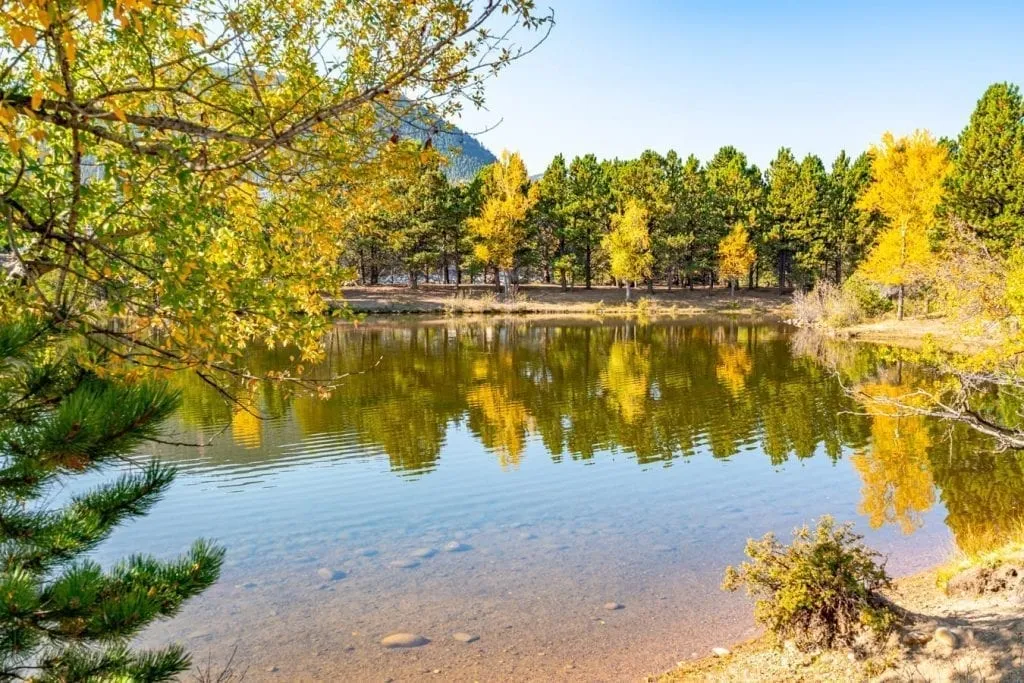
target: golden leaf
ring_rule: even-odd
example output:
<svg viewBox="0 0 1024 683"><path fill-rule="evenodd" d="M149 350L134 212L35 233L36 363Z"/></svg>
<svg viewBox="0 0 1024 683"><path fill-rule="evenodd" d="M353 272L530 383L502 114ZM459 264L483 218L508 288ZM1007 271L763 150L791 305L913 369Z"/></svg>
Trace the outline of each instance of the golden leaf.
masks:
<svg viewBox="0 0 1024 683"><path fill-rule="evenodd" d="M117 106L113 106L113 113L116 118L123 123L127 123L127 119L123 109Z"/></svg>
<svg viewBox="0 0 1024 683"><path fill-rule="evenodd" d="M95 23L99 23L102 12L102 0L87 0L85 7L89 19Z"/></svg>
<svg viewBox="0 0 1024 683"><path fill-rule="evenodd" d="M60 82L56 80L51 80L49 83L50 86L54 91L62 96L67 96L67 91L64 85Z"/></svg>
<svg viewBox="0 0 1024 683"><path fill-rule="evenodd" d="M39 109L42 103L43 96L43 92L40 88L33 91L31 99L31 109L35 110Z"/></svg>

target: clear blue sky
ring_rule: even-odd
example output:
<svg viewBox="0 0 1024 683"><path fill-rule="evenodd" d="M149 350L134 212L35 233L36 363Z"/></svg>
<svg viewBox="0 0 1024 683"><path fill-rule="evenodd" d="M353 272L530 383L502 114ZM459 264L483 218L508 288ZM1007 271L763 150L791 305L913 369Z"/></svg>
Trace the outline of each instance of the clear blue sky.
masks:
<svg viewBox="0 0 1024 683"><path fill-rule="evenodd" d="M693 153L706 161L721 145L734 144L763 168L781 145L791 147L798 156L814 152L829 162L841 148L857 154L888 130L898 134L925 127L937 135L955 136L962 129L983 89L992 82L1009 81L1024 85L1024 1L985 1L804 2L683 0L537 0L555 10L557 24L547 42L533 54L512 65L488 85L487 111L467 111L458 123L473 133L502 120L497 128L479 137L495 154L506 148L522 153L532 174L541 172L556 152L630 158L647 148Z"/></svg>

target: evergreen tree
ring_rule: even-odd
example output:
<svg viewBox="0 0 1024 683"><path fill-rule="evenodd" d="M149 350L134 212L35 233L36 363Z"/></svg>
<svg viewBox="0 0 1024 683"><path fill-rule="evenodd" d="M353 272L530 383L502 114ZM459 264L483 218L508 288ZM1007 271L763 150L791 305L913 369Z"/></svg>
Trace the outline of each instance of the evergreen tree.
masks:
<svg viewBox="0 0 1024 683"><path fill-rule="evenodd" d="M748 164L746 156L734 147L727 146L720 149L708 164L706 173L710 197L712 219L708 224L707 243L717 245L737 222L743 221L752 226L760 226L760 217L764 209L764 182L760 171L756 166ZM765 236L754 233L755 242L764 243ZM753 271L750 275L750 285L754 284L755 279Z"/></svg>
<svg viewBox="0 0 1024 683"><path fill-rule="evenodd" d="M173 482L173 470L151 461L89 490L79 490L63 503L55 502L54 493L77 475L123 469L126 458L157 431L177 405L177 395L160 382L122 381L102 377L86 367L99 367L102 357L85 360L79 347L67 343L62 327L36 319L25 319L0 325L0 522L3 566L0 572L0 679L166 681L190 667L189 657L179 645L148 652L128 649L128 641L154 620L174 615L185 601L213 585L219 574L224 550L200 540L184 558L166 563L138 554L106 570L86 556L120 525L147 512Z"/></svg>
<svg viewBox="0 0 1024 683"><path fill-rule="evenodd" d="M649 290L653 290L653 280L664 264L660 258L664 253L664 242L667 235L667 223L672 211L670 189L667 174L668 159L652 150L645 150L637 159L625 162L618 170L613 185L613 194L620 211L624 212L631 202L637 202L645 211L649 222L647 227L652 253L657 256L652 262L650 272L647 277ZM670 151L672 164L678 165L678 155Z"/></svg>
<svg viewBox="0 0 1024 683"><path fill-rule="evenodd" d="M827 217L827 175L823 163L820 158L814 155L807 155L800 164L798 182L794 199L795 221L791 229L792 245L794 252L793 273L798 282L811 283L824 273L829 247Z"/></svg>
<svg viewBox="0 0 1024 683"><path fill-rule="evenodd" d="M833 282L841 283L848 271L851 272L862 259L865 251L872 241L877 230L877 223L872 214L859 211L857 201L870 182L871 159L869 153L862 154L852 162L845 151L841 151L833 163L827 184L826 210L827 250L832 269Z"/></svg>
<svg viewBox="0 0 1024 683"><path fill-rule="evenodd" d="M594 253L605 231L611 210L610 191L610 168L606 165L602 165L592 153L573 159L569 166L568 179L567 205L566 210L570 240L579 255L579 259L582 263L585 286L587 290L591 288L594 271Z"/></svg>
<svg viewBox="0 0 1024 683"><path fill-rule="evenodd" d="M795 233L801 220L802 202L800 187L800 167L790 149L785 147L780 149L766 171L768 188L766 202L767 224L763 239L765 255L775 265L779 287L784 287L792 269L792 262L795 250Z"/></svg>
<svg viewBox="0 0 1024 683"><path fill-rule="evenodd" d="M567 244L567 221L566 214L568 195L567 177L568 173L564 156L558 153L552 161L537 184L537 203L534 209L535 236L534 247L542 266L545 281L550 283L554 269L554 261L566 254ZM561 284L564 290L566 286L565 269L562 269Z"/></svg>
<svg viewBox="0 0 1024 683"><path fill-rule="evenodd" d="M957 216L967 221L982 239L1002 253L1024 241L1024 101L1017 86L1005 83L991 85L979 101L968 125L960 135L956 148L954 169L947 183L946 206Z"/></svg>

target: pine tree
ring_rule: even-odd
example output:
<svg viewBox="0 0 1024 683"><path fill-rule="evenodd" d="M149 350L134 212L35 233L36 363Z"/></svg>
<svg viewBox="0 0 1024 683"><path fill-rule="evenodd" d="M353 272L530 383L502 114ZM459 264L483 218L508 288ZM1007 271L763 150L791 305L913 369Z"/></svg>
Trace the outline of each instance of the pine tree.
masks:
<svg viewBox="0 0 1024 683"><path fill-rule="evenodd" d="M126 646L131 638L154 620L172 615L189 599L216 582L224 551L204 541L196 542L189 553L177 561L164 562L137 554L106 570L85 557L124 522L146 514L172 483L174 470L155 462L137 466L90 490L80 490L63 503L56 503L53 493L76 475L124 469L127 458L147 439L157 434L161 423L176 408L178 397L162 383L150 381L120 382L89 371L102 358L83 362L80 345L69 344L60 327L35 318L0 325L0 523L3 564L0 577L0 679L157 681L168 679L190 667L189 655L177 644L157 651L133 651Z"/></svg>
<svg viewBox="0 0 1024 683"><path fill-rule="evenodd" d="M1017 86L1001 82L990 86L979 101L967 127L961 134L956 148L955 167L946 185L950 193L945 204L959 217L967 221L990 246L1003 252L1024 240L1024 101Z"/></svg>

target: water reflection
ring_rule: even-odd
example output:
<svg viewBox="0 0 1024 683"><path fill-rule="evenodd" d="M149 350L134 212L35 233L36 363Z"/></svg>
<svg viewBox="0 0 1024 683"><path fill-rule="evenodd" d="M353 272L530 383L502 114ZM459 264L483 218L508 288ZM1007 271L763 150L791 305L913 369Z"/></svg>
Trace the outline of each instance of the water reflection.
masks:
<svg viewBox="0 0 1024 683"><path fill-rule="evenodd" d="M352 372L328 398L292 394L286 386L270 382L237 388L243 405L230 407L205 385L189 377L177 378L186 400L176 427L201 439L224 430L206 450L166 449L163 456L237 482L231 472L266 474L306 458L386 458L391 470L400 476L423 477L443 466L441 456L451 426L465 428L493 461L489 466L515 470L536 441L551 460L585 460L623 452L641 466L697 456L761 458L770 466L817 456L837 461L847 454L861 482L860 512L872 527L891 525L912 533L939 498L948 512L947 523L963 547L989 544L1024 515L1024 481L1021 458L996 453L978 436L921 417L882 412L865 416L836 378L836 371L871 397L894 396L921 379L908 369L889 367L872 349L832 344L810 348L805 339L794 348L791 328L777 324L741 324L727 322L574 324L507 322L420 324L383 323L339 328L326 340L330 351L324 363L304 370L318 377ZM288 350L253 352L246 362L256 374L288 365Z"/></svg>

